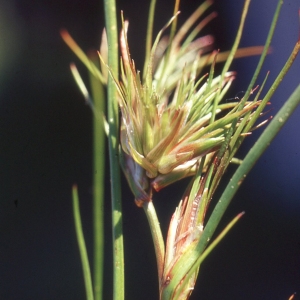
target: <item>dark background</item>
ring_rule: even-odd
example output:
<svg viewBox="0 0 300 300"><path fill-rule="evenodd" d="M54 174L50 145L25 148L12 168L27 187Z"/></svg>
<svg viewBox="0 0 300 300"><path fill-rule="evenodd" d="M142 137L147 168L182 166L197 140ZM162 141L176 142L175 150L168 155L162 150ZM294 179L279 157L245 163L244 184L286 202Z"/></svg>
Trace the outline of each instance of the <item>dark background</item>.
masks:
<svg viewBox="0 0 300 300"><path fill-rule="evenodd" d="M58 35L61 28L66 28L85 51L98 48L103 22L103 10L101 1L0 0L0 11L0 191L0 299L86 299L81 267L72 218L71 187L73 183L78 183L84 228L90 256L92 247L92 193L92 113L85 104L69 71L69 63L74 60L82 73L87 73ZM202 265L200 274L192 299L271 299L286 300L294 291L300 293L300 111L298 108L287 124L249 175L240 189L222 221L220 230L239 212L246 210L246 214ZM124 182L123 194L126 273L126 299L157 299L157 284L154 252L147 223L143 211L135 206L132 195ZM267 71L272 71L267 84L270 85L287 59L299 35L298 14L299 0L285 0L273 42L273 52L267 59L258 83L261 83ZM216 36L216 47L226 51L231 47L240 17L243 1L216 1L214 8L220 15L204 30ZM132 56L141 70L143 60L148 1L118 1L118 9L124 9L125 17L130 20L129 40ZM241 46L263 45L277 1L267 0L253 0L242 41ZM164 232L184 187L183 183L160 192L155 201ZM299 57L273 97L270 114L274 115L300 82ZM231 69L238 72L237 79L227 97L232 97L246 89L258 60L256 56L235 61ZM109 179L107 177L106 225L106 244L105 299L111 299L111 257ZM159 0L157 6L155 33L161 28L172 15L173 1ZM198 5L199 1L182 0L180 19L181 24ZM239 154L241 159L259 135L259 130L247 139ZM224 179L224 185L232 172L231 168Z"/></svg>

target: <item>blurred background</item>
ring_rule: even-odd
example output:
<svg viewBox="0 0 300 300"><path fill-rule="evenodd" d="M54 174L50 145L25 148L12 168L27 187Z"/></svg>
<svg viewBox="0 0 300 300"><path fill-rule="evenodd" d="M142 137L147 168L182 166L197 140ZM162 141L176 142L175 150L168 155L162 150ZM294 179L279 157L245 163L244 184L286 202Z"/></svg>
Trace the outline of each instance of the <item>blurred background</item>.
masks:
<svg viewBox="0 0 300 300"><path fill-rule="evenodd" d="M0 0L0 193L0 299L85 299L85 293L82 272L73 223L71 200L71 185L78 184L85 237L92 258L92 114L86 105L69 71L69 62L74 61L86 79L88 73L60 38L59 29L66 28L85 52L98 48L104 22L102 1ZM202 265L200 275L191 299L221 300L232 299L270 299L287 300L291 294L300 290L300 108L294 114L249 175L238 192L219 226L220 231L238 212L245 211L245 215ZM157 285L155 257L147 222L142 210L136 207L131 193L124 181L123 195L126 273L126 299L157 299ZM271 71L267 86L273 82L289 55L299 35L298 0L286 0L283 5L272 46L274 51L267 59L257 84L261 83L267 71ZM213 34L215 38L215 49L230 50L236 33L244 1L226 1L216 0L212 10L218 11L218 17L208 25L203 34ZM118 0L118 10L124 10L125 18L130 21L129 38L131 53L139 70L143 65L146 24L149 1L129 0ZM252 0L241 46L263 45L277 4L272 0ZM186 182L162 191L154 200L164 233ZM274 115L300 82L299 56L273 97L269 115ZM258 61L257 56L238 60L230 67L237 72L237 78L227 98L234 97L246 89ZM107 172L105 213L106 223L106 246L105 299L111 299L111 258L109 176ZM157 2L155 33L170 19L173 9L173 0L163 0ZM194 11L201 1L181 0L180 25ZM246 140L238 155L241 159L258 137L261 129ZM215 197L219 196L234 169L230 167Z"/></svg>

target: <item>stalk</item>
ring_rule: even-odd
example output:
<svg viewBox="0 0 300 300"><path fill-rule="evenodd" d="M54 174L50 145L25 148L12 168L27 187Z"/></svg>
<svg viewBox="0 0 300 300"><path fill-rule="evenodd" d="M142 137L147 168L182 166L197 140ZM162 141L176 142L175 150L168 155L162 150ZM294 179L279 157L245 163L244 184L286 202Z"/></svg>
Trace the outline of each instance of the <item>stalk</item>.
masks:
<svg viewBox="0 0 300 300"><path fill-rule="evenodd" d="M146 43L145 59L143 75L145 80L146 73L148 62L150 58L151 48L152 46L153 30L154 16L155 12L156 0L151 0L149 11L148 22L147 28Z"/></svg>
<svg viewBox="0 0 300 300"><path fill-rule="evenodd" d="M94 267L93 272L94 276L93 280L94 284L94 294L95 300L102 300L103 290L103 276L104 266L103 262L104 258L104 190L105 164L105 135L102 117L100 117L104 111L104 92L103 87L95 77L91 74L90 78L92 93L94 101L93 138L93 209L94 257Z"/></svg>
<svg viewBox="0 0 300 300"><path fill-rule="evenodd" d="M119 138L118 105L117 100L118 94L114 83L110 75L108 78L108 86L107 90L108 94L108 115L109 133L108 137L110 169L111 189L112 211L112 224L113 246L113 268L114 272L113 277L113 300L124 300L124 259L123 240L122 217L121 194L120 169L119 164L119 154L118 150ZM108 64L117 79L119 77L118 62L118 39L116 15L116 5L114 0L105 0L104 3L106 30L107 28L108 50Z"/></svg>
<svg viewBox="0 0 300 300"><path fill-rule="evenodd" d="M158 274L159 286L161 285L161 281L163 273L164 260L165 252L165 247L163 238L160 226L152 200L143 204L143 208L146 214L151 232L155 250L158 270Z"/></svg>

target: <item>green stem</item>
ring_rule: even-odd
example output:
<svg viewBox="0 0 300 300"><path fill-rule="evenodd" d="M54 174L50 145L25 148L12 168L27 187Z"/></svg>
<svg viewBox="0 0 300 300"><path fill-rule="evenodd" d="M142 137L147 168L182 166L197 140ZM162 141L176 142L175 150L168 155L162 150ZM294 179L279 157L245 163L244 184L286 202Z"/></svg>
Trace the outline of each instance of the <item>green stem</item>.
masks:
<svg viewBox="0 0 300 300"><path fill-rule="evenodd" d="M77 240L82 264L84 280L85 284L86 294L86 299L89 300L94 300L92 282L90 268L84 237L82 227L80 212L79 204L79 200L77 187L75 184L72 189L73 211L74 220Z"/></svg>
<svg viewBox="0 0 300 300"><path fill-rule="evenodd" d="M103 264L104 254L104 201L104 187L105 165L105 135L103 121L101 117L104 111L104 92L102 84L95 77L91 75L90 78L92 93L94 101L93 137L93 212L94 234L94 294L95 300L102 300L103 290L103 272L104 268Z"/></svg>
<svg viewBox="0 0 300 300"><path fill-rule="evenodd" d="M110 75L108 78L108 115L109 133L108 137L110 170L112 206L112 218L113 250L113 268L114 272L113 277L113 300L120 300L124 299L124 258L123 241L122 218L121 193L119 158L118 147L119 142L118 105L117 100L118 94L114 83ZM108 65L117 79L119 77L118 62L118 39L116 15L116 5L114 0L104 0L105 18L108 42Z"/></svg>
<svg viewBox="0 0 300 300"><path fill-rule="evenodd" d="M155 249L158 272L159 285L160 287L163 273L164 260L165 252L165 247L163 238L159 222L156 213L152 200L143 204L143 208L146 214L149 224Z"/></svg>
<svg viewBox="0 0 300 300"><path fill-rule="evenodd" d="M147 68L150 56L152 44L153 32L154 13L155 12L156 0L151 0L149 12L147 29L146 46L146 50L144 67L143 74L143 79L145 82Z"/></svg>

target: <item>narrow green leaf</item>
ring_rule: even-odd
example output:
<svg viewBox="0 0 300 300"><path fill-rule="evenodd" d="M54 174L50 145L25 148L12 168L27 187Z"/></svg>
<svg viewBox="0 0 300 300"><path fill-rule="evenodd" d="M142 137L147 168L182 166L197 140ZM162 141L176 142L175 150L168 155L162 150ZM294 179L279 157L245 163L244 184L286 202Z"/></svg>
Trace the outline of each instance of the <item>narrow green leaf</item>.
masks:
<svg viewBox="0 0 300 300"><path fill-rule="evenodd" d="M90 268L87 252L84 238L82 226L80 213L79 200L77 187L75 184L72 188L73 209L73 213L75 225L76 234L81 260L85 285L86 293L86 299L88 300L92 300L94 299L92 283Z"/></svg>
<svg viewBox="0 0 300 300"><path fill-rule="evenodd" d="M95 65L87 56L73 39L70 35L67 30L64 29L60 31L60 33L62 38L65 42L76 55L82 62L92 74L102 82L104 83L105 81L105 77Z"/></svg>

